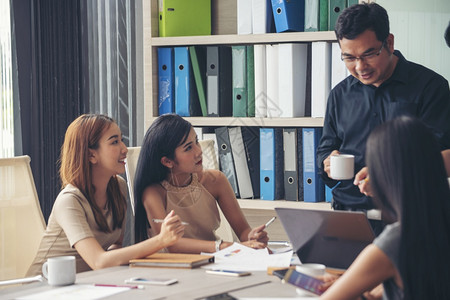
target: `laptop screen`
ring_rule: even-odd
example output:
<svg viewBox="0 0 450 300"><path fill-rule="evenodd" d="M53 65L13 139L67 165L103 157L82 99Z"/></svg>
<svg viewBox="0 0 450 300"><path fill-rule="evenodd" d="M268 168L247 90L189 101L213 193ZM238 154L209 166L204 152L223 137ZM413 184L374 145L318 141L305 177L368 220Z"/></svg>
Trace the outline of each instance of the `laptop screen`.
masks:
<svg viewBox="0 0 450 300"><path fill-rule="evenodd" d="M366 216L363 212L336 211L330 210L314 210L287 208L275 208L279 218L293 247L302 263L321 263L332 268L346 269L363 249L372 242L375 236Z"/></svg>

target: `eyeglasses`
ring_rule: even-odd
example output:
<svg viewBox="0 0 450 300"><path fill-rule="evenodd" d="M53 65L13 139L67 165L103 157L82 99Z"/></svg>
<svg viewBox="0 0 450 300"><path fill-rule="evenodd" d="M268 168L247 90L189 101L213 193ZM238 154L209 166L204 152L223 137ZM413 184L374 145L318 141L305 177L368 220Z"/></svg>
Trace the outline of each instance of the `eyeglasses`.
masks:
<svg viewBox="0 0 450 300"><path fill-rule="evenodd" d="M343 63L350 64L354 64L358 60L366 62L370 62L380 55L382 50L385 45L386 40L385 42L384 40L379 50L377 51L373 51L362 55L358 57L343 55L345 54L341 54L341 60L345 62Z"/></svg>

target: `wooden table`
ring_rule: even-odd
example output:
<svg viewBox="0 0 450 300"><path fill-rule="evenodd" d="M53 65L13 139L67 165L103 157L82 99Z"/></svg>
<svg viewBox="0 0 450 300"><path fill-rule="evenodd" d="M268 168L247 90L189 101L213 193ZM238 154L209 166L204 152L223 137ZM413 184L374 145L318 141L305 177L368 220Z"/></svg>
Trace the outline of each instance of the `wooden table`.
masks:
<svg viewBox="0 0 450 300"><path fill-rule="evenodd" d="M203 268L189 269L152 268L120 266L95 271L91 271L77 274L76 284L112 284L123 285L125 280L133 277L162 278L178 278L178 283L167 286L146 285L144 289L133 289L107 298L110 299L124 299L128 300L139 299L203 299L206 297L227 292L231 295L237 298L242 297L261 298L273 298L278 297L299 299L294 286L287 284L283 284L277 277L268 275L264 271L252 272L252 275L243 277L235 277L207 274ZM47 282L39 282L0 290L0 299L12 299L56 288L48 285Z"/></svg>

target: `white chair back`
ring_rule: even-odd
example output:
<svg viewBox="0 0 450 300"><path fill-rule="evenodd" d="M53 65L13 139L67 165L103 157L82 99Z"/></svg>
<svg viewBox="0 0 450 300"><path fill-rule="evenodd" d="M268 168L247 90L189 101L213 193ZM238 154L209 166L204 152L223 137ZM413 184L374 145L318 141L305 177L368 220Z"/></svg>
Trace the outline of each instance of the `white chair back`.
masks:
<svg viewBox="0 0 450 300"><path fill-rule="evenodd" d="M30 165L30 156L22 156L11 158L0 158L0 280L4 280L24 277L36 254L46 226L40 206Z"/></svg>
<svg viewBox="0 0 450 300"><path fill-rule="evenodd" d="M202 149L203 155L203 165L204 169L212 169L219 170L219 165L214 146L214 140L200 140L199 143ZM232 241L239 242L239 240L223 213L219 206L219 210L220 216L221 221L220 226L215 233L222 239L226 241Z"/></svg>

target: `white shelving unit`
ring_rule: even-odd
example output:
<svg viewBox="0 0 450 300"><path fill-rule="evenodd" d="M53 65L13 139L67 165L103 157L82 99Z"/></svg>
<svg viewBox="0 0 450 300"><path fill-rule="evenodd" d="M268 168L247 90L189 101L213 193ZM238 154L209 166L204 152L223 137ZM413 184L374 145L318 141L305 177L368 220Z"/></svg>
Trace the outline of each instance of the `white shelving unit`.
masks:
<svg viewBox="0 0 450 300"><path fill-rule="evenodd" d="M300 32L240 35L236 35L236 9L237 5L235 0L212 0L212 36L166 37L158 37L158 0L144 0L143 7L144 74L144 123L146 130L158 115L158 101L157 58L156 53L158 47L169 46L214 45L261 44L323 41L336 41L335 35L333 31L319 32ZM245 118L223 117L191 117L186 119L194 126L256 126L279 127L318 127L323 126L323 118ZM278 206L317 209L330 209L330 203L311 203L288 201L238 200L242 208L271 209Z"/></svg>
<svg viewBox="0 0 450 300"><path fill-rule="evenodd" d="M316 210L330 210L331 208L330 203L322 202L313 203L300 201L296 201L276 200L272 201L264 200L255 200L239 199L238 201L242 209L255 209L268 210L272 210L276 207L291 208L296 208Z"/></svg>

